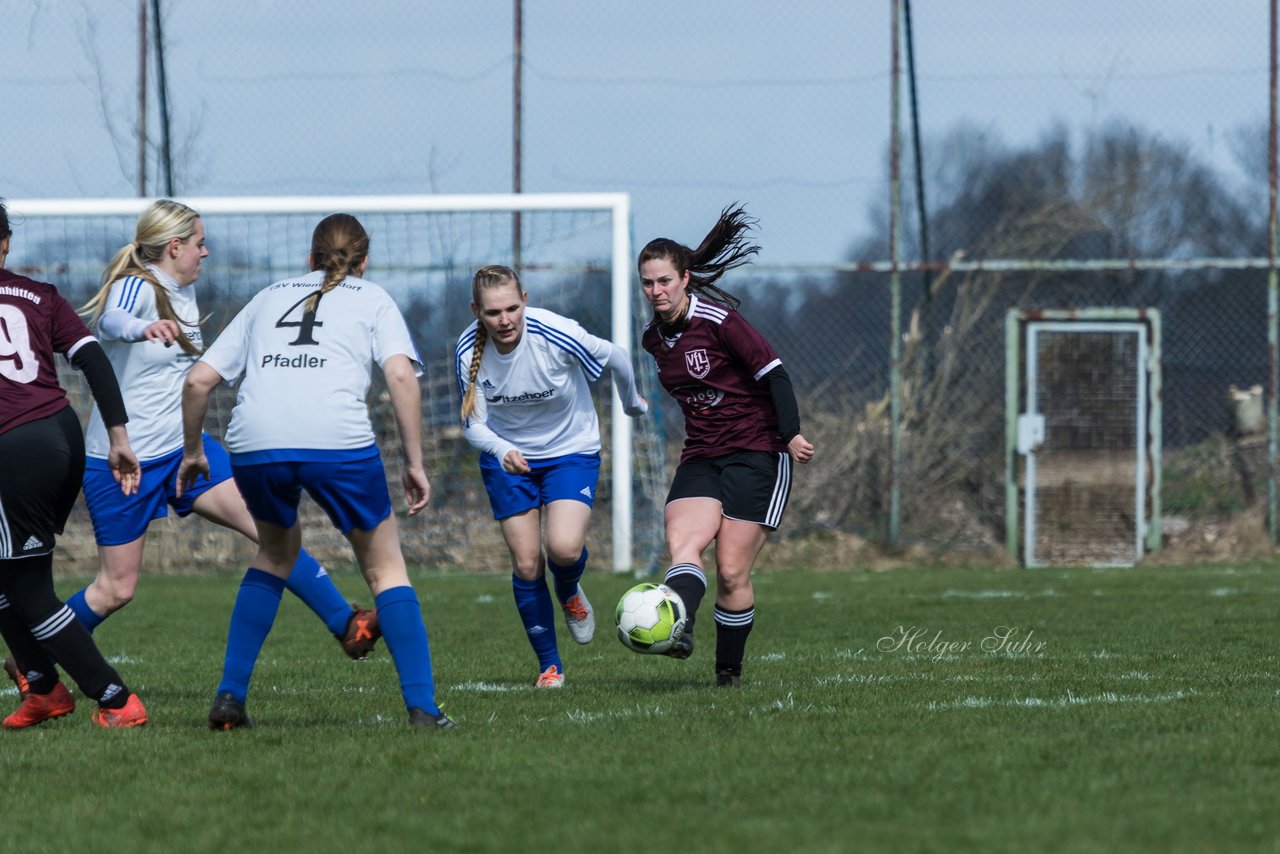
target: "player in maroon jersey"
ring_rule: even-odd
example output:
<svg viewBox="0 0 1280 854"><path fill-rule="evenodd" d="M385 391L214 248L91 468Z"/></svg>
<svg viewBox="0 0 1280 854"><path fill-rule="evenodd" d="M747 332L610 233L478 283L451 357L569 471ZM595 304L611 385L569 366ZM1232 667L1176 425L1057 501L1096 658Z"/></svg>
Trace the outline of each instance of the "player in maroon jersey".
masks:
<svg viewBox="0 0 1280 854"><path fill-rule="evenodd" d="M55 536L61 533L81 486L86 457L80 423L58 381L55 353L61 353L84 375L110 429L110 467L125 494L136 492L141 472L124 427L127 416L109 359L77 314L52 285L37 282L4 269L12 238L6 208L0 199L0 461L0 635L17 658L27 663L26 673L16 674L26 689L18 709L2 721L5 728L21 729L74 711L75 700L58 678L55 661L69 674L84 695L98 701L91 720L110 729L145 724L146 709L100 653L89 634L54 592L52 558Z"/></svg>
<svg viewBox="0 0 1280 854"><path fill-rule="evenodd" d="M745 239L754 222L740 205L721 212L719 220L695 250L664 237L646 244L637 260L643 293L655 310L643 335L642 344L656 361L660 383L678 403L685 418L686 440L665 508L665 532L672 563L663 580L683 598L689 616L684 634L667 654L682 659L692 654L695 616L707 585L702 566L702 552L715 541L717 582L714 616L716 625L716 686L739 687L746 641L754 622L754 594L749 574L769 531L777 529L789 496L792 462L809 463L815 449L800 433L800 417L790 379L773 347L737 311L739 300L715 284L729 270L746 264L760 248Z"/></svg>

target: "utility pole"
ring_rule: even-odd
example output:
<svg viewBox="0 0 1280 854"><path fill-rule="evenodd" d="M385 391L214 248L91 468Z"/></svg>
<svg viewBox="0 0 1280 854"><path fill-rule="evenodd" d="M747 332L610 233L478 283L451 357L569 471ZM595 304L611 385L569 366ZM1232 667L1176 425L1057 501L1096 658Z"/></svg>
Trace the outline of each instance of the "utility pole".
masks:
<svg viewBox="0 0 1280 854"><path fill-rule="evenodd" d="M147 69L148 61L147 0L139 0L139 19L138 24L139 46L138 91L138 197L147 196L146 156L147 138Z"/></svg>
<svg viewBox="0 0 1280 854"><path fill-rule="evenodd" d="M151 0L157 59L157 81L160 116L161 145L160 156L164 180L164 194L170 198L173 194L173 185L169 106L166 67L166 56L163 39L162 20L160 9L160 0Z"/></svg>
<svg viewBox="0 0 1280 854"><path fill-rule="evenodd" d="M513 80L513 193L518 194L522 192L522 61L523 55L522 16L522 0L514 0L514 57ZM521 264L522 228L521 212L517 209L513 215L513 268L519 273Z"/></svg>

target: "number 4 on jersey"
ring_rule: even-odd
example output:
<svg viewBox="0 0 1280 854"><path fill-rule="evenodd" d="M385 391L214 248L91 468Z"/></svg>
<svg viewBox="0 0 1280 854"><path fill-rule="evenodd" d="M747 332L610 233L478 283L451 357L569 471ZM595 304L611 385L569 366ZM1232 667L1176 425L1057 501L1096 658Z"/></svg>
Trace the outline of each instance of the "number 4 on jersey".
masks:
<svg viewBox="0 0 1280 854"><path fill-rule="evenodd" d="M308 295L291 305L281 316L275 324L276 328L299 327L298 338L290 343L290 346L299 345L319 345L312 335L315 327L324 326L323 322L316 321L316 312L304 310L300 308L313 295ZM301 320L287 320L296 311L301 311Z"/></svg>

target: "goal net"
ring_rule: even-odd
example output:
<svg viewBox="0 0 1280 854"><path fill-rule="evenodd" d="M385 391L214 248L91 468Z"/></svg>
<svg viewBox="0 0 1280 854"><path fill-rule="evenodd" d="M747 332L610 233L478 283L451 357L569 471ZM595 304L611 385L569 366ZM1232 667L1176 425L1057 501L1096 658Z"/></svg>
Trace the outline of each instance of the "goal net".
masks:
<svg viewBox="0 0 1280 854"><path fill-rule="evenodd" d="M624 194L526 194L482 196L203 198L183 199L203 215L209 253L196 286L208 344L257 290L274 281L304 271L312 229L322 216L339 210L357 215L371 236L369 279L385 287L399 303L424 361L423 392L424 450L433 493L424 517L402 521L401 534L407 561L418 566L501 570L510 564L478 473L477 454L461 435L452 354L459 333L470 320L471 277L478 267L493 263L517 267L532 304L573 317L590 331L636 353L639 330L648 315L631 274L629 197ZM593 386L602 423L602 476L588 543L595 565L622 570L655 568L660 556L666 462L655 378L646 358L633 357L642 391L655 410L641 420L624 417L607 378ZM57 286L76 307L96 292L108 259L133 236L137 217L150 200L14 200L7 202L14 231L9 268ZM146 567L175 573L241 565L251 552L243 538L205 522L183 522L170 518L152 523ZM393 415L379 377L370 393L370 408L383 453L394 504L402 513L403 497ZM349 548L318 507L303 499L304 545L339 567L351 563ZM81 502L59 547L63 560L97 560L89 522ZM63 382L83 420L92 403L82 376L63 364ZM221 388L211 404L207 431L222 436L235 393ZM300 418L324 418L323 413L299 413ZM72 571L93 571L87 564Z"/></svg>

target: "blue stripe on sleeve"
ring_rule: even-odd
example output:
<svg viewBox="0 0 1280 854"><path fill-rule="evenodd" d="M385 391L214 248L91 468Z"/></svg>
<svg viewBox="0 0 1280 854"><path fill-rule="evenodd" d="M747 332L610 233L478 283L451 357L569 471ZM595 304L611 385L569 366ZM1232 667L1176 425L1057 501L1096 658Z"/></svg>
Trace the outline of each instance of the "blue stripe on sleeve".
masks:
<svg viewBox="0 0 1280 854"><path fill-rule="evenodd" d="M130 276L125 279L117 302L117 306L132 314L137 302L137 298L142 286L147 283L142 278L134 276Z"/></svg>
<svg viewBox="0 0 1280 854"><path fill-rule="evenodd" d="M582 343L563 332L533 319L526 318L528 330L545 338L552 343L560 347L574 356L580 361L585 371L592 380L597 379L603 371L603 363L592 356Z"/></svg>

